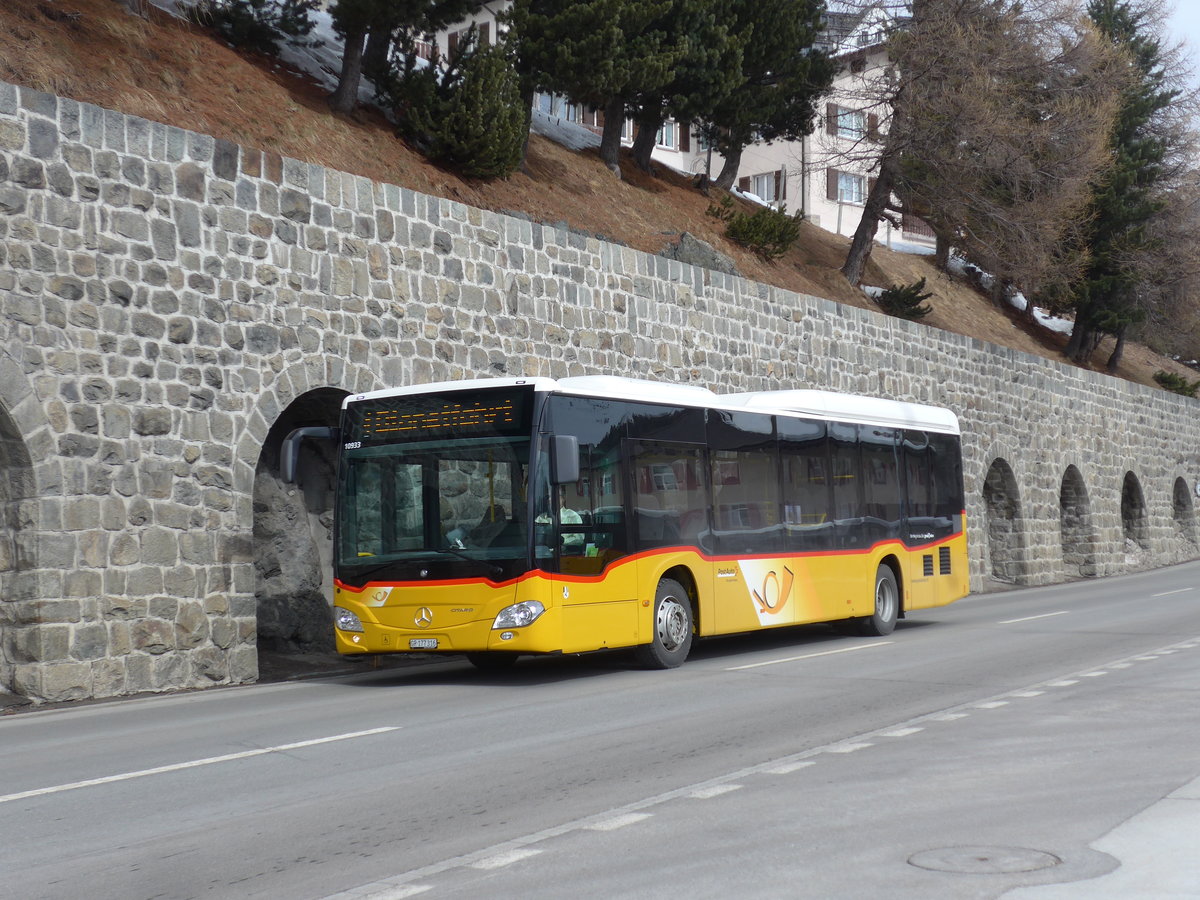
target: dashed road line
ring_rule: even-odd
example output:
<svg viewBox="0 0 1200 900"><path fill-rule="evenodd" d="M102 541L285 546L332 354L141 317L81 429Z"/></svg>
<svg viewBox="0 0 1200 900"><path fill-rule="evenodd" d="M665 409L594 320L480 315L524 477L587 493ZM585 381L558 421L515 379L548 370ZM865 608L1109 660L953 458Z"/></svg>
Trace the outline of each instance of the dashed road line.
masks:
<svg viewBox="0 0 1200 900"><path fill-rule="evenodd" d="M900 728L887 731L881 733L881 737L897 738L904 737L923 731L924 729L920 727L908 727L904 728Z"/></svg>
<svg viewBox="0 0 1200 900"><path fill-rule="evenodd" d="M704 800L711 799L742 788L742 784L717 784L696 790L688 794L689 798Z"/></svg>
<svg viewBox="0 0 1200 900"><path fill-rule="evenodd" d="M612 831L638 823L646 819L651 818L651 814L643 813L631 813L623 815L616 816L581 827L585 830L604 832Z"/></svg>
<svg viewBox="0 0 1200 900"><path fill-rule="evenodd" d="M506 867L520 861L540 854L542 849L525 847L511 850L473 862L469 867L482 870L492 870Z"/></svg>
<svg viewBox="0 0 1200 900"><path fill-rule="evenodd" d="M847 754L875 746L874 739L886 737L900 738L921 732L929 722L949 722L969 717L971 711L991 710L1007 706L1014 697L1032 699L1045 694L1047 688L1076 686L1084 676L1106 674L1107 670L1132 666L1134 662L1158 660L1164 654L1200 647L1200 640L1193 638L1148 654L1117 660L1104 666L1104 671L1091 669L976 701L972 701L934 713L929 713L876 730L728 773L711 779L665 792L590 816L545 829L495 846L412 870L327 897L322 900L397 900L428 890L428 886L419 882L454 869L468 867L485 870L502 867L542 852L534 845L577 831L612 831L653 817L644 811L679 799L710 799L741 789L745 780L754 775L786 775L817 765L813 758L829 754ZM732 671L844 651L822 653L726 669ZM871 644L847 649L864 649Z"/></svg>

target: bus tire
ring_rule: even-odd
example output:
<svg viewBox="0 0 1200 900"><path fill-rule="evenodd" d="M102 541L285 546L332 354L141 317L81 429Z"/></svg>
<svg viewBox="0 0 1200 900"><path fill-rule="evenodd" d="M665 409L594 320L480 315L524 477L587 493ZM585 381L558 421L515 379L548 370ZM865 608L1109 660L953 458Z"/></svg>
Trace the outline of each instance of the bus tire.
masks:
<svg viewBox="0 0 1200 900"><path fill-rule="evenodd" d="M895 628L899 612L899 593L895 575L890 566L882 563L877 570L874 583L874 613L858 620L860 633L869 636L884 636L892 633Z"/></svg>
<svg viewBox="0 0 1200 900"><path fill-rule="evenodd" d="M518 654L500 651L484 652L466 653L466 658L475 668L485 672L496 672L509 670L518 660Z"/></svg>
<svg viewBox="0 0 1200 900"><path fill-rule="evenodd" d="M671 579L662 579L657 586L654 607L654 634L651 642L637 648L638 661L647 668L663 669L676 667L683 663L690 651L693 640L694 621L690 598L682 585Z"/></svg>

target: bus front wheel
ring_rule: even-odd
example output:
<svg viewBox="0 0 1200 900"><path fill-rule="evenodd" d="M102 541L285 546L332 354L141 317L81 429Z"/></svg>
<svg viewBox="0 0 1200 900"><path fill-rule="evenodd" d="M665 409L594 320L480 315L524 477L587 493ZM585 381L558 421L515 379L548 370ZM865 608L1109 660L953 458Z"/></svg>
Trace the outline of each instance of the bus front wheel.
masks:
<svg viewBox="0 0 1200 900"><path fill-rule="evenodd" d="M685 589L677 582L671 579L663 579L657 586L654 607L654 633L651 643L639 647L637 652L639 661L648 668L671 668L679 666L689 654L693 639L693 620L691 602Z"/></svg>
<svg viewBox="0 0 1200 900"><path fill-rule="evenodd" d="M892 633L895 628L899 611L899 591L893 570L887 564L879 565L875 578L874 601L874 613L858 620L859 629L862 634L870 636L883 636Z"/></svg>

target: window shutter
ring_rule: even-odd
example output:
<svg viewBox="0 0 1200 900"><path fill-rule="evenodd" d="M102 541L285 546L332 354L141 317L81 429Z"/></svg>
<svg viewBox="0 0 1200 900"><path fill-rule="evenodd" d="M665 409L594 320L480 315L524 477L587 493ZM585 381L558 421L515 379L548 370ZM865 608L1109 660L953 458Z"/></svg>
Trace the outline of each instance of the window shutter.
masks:
<svg viewBox="0 0 1200 900"><path fill-rule="evenodd" d="M776 170L774 173L774 183L773 200L780 200L784 199L782 190L783 190L782 170Z"/></svg>
<svg viewBox="0 0 1200 900"><path fill-rule="evenodd" d="M686 153L690 152L691 124L689 123L685 125L680 125L679 147L680 151Z"/></svg>
<svg viewBox="0 0 1200 900"><path fill-rule="evenodd" d="M605 119L603 109L597 107L594 111L594 122L596 127L603 128Z"/></svg>
<svg viewBox="0 0 1200 900"><path fill-rule="evenodd" d="M479 25L479 47L487 47L490 43L490 23L484 22Z"/></svg>
<svg viewBox="0 0 1200 900"><path fill-rule="evenodd" d="M832 168L827 168L827 199L833 201L837 201L838 197L838 171Z"/></svg>
<svg viewBox="0 0 1200 900"><path fill-rule="evenodd" d="M751 188L751 180L749 176L738 178L738 189L744 192L750 192Z"/></svg>
<svg viewBox="0 0 1200 900"><path fill-rule="evenodd" d="M871 177L867 178L867 186L868 194L872 191L878 179Z"/></svg>
<svg viewBox="0 0 1200 900"><path fill-rule="evenodd" d="M879 123L878 115L872 114L868 114L867 119L867 136L869 140L878 141L880 137L878 129Z"/></svg>
<svg viewBox="0 0 1200 900"><path fill-rule="evenodd" d="M836 104L831 103L827 103L826 108L826 133L832 135L837 135L837 130L838 108Z"/></svg>
<svg viewBox="0 0 1200 900"><path fill-rule="evenodd" d="M787 176L786 169L782 169L777 173L780 187L778 193L781 200L787 200Z"/></svg>
<svg viewBox="0 0 1200 900"><path fill-rule="evenodd" d="M459 32L452 32L448 34L448 55L453 55L458 47L459 39Z"/></svg>

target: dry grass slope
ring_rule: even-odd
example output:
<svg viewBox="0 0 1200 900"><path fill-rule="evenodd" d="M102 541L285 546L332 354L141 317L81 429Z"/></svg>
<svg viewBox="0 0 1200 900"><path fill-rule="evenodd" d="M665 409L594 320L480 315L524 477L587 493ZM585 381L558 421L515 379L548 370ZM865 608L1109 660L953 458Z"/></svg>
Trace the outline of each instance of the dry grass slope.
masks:
<svg viewBox="0 0 1200 900"><path fill-rule="evenodd" d="M870 309L874 303L847 284L838 271L848 242L807 224L795 249L775 263L766 263L724 239L720 223L705 214L709 201L685 179L663 170L652 177L626 166L623 180L615 180L592 153L577 154L535 135L525 171L499 182L479 182L464 179L430 164L395 138L384 119L366 110L349 117L330 115L323 92L309 80L270 59L238 53L204 31L151 8L147 20L129 14L120 0L5 0L0 6L0 79L365 176L488 209L521 211L542 222L567 221L572 227L607 236L644 251L655 252L687 230L734 258L741 272L752 279ZM1061 339L1028 326L1008 310L999 309L969 287L935 270L928 259L877 249L864 282L884 286L927 278L933 311L922 323L1061 361ZM1153 373L1161 368L1187 375L1191 371L1132 344L1119 375L1151 386ZM1095 358L1102 364L1107 355L1103 346Z"/></svg>

